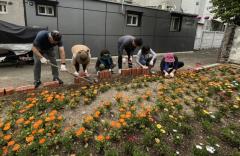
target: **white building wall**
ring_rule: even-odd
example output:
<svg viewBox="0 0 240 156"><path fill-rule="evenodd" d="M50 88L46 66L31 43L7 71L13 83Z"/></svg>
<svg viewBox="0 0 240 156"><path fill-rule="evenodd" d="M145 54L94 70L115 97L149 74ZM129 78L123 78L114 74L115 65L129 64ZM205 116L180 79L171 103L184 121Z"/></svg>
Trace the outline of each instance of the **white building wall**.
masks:
<svg viewBox="0 0 240 156"><path fill-rule="evenodd" d="M7 1L8 5L7 6L7 13L5 14L0 14L0 20L1 20L11 23L23 26L25 25L24 15L24 11L23 0L4 0L2 1ZM8 2L12 2L12 4L10 3Z"/></svg>
<svg viewBox="0 0 240 156"><path fill-rule="evenodd" d="M238 27L237 29L236 27L235 35L232 48L230 54L229 61L233 63L240 64L240 27Z"/></svg>

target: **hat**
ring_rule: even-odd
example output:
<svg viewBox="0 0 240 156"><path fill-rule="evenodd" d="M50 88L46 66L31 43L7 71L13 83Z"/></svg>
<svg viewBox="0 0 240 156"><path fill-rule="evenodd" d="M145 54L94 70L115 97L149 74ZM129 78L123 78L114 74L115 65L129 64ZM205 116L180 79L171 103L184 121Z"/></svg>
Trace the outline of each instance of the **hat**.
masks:
<svg viewBox="0 0 240 156"><path fill-rule="evenodd" d="M76 57L77 62L80 64L87 64L91 61L90 60L88 53L84 51L82 51L78 53Z"/></svg>
<svg viewBox="0 0 240 156"><path fill-rule="evenodd" d="M165 60L165 62L171 63L175 61L174 54L169 52L170 53L166 53L164 56Z"/></svg>

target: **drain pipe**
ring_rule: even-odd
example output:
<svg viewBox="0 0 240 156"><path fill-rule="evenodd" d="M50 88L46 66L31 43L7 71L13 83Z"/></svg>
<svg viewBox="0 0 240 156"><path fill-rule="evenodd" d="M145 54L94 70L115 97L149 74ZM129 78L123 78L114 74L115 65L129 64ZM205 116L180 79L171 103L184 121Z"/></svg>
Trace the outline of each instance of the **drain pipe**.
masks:
<svg viewBox="0 0 240 156"><path fill-rule="evenodd" d="M121 9L122 14L124 14L124 0L120 1L122 2Z"/></svg>

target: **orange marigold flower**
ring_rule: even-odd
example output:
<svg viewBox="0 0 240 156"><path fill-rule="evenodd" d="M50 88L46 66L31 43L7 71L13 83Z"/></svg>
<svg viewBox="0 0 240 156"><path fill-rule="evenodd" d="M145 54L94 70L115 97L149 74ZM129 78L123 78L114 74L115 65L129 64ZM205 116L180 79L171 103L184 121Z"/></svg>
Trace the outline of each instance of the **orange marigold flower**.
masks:
<svg viewBox="0 0 240 156"><path fill-rule="evenodd" d="M123 119L126 118L125 114L121 114L120 117L121 118Z"/></svg>
<svg viewBox="0 0 240 156"><path fill-rule="evenodd" d="M28 119L31 121L34 120L34 116L32 116Z"/></svg>
<svg viewBox="0 0 240 156"><path fill-rule="evenodd" d="M30 136L26 137L26 141L29 143L33 141L34 140L34 136L32 135L28 135Z"/></svg>
<svg viewBox="0 0 240 156"><path fill-rule="evenodd" d="M13 148L11 149L14 151L18 151L20 149L20 145L19 144L15 144Z"/></svg>
<svg viewBox="0 0 240 156"><path fill-rule="evenodd" d="M118 121L116 124L116 128L121 128L121 125Z"/></svg>
<svg viewBox="0 0 240 156"><path fill-rule="evenodd" d="M24 122L24 118L19 118L16 122L16 124L19 124Z"/></svg>
<svg viewBox="0 0 240 156"><path fill-rule="evenodd" d="M82 127L80 128L75 132L76 136L80 136L85 130L85 129L86 128Z"/></svg>
<svg viewBox="0 0 240 156"><path fill-rule="evenodd" d="M59 115L57 119L59 120L63 120L63 118L60 114L60 117Z"/></svg>
<svg viewBox="0 0 240 156"><path fill-rule="evenodd" d="M116 122L114 121L112 121L110 125L112 126L110 127L116 127Z"/></svg>
<svg viewBox="0 0 240 156"><path fill-rule="evenodd" d="M9 122L7 123L6 123L3 129L5 131L9 130L11 126L11 123Z"/></svg>
<svg viewBox="0 0 240 156"><path fill-rule="evenodd" d="M58 113L57 110L52 110L49 114L49 116L53 116L57 114Z"/></svg>
<svg viewBox="0 0 240 156"><path fill-rule="evenodd" d="M28 120L24 122L24 125L26 125L30 124L30 121Z"/></svg>
<svg viewBox="0 0 240 156"><path fill-rule="evenodd" d="M44 131L44 129L42 128L38 130L38 133L43 133Z"/></svg>
<svg viewBox="0 0 240 156"><path fill-rule="evenodd" d="M11 146L15 144L15 141L11 140L13 141L9 141L8 144L8 146Z"/></svg>
<svg viewBox="0 0 240 156"><path fill-rule="evenodd" d="M33 124L33 127L36 129L40 128L39 127L43 122L41 119L37 121Z"/></svg>
<svg viewBox="0 0 240 156"><path fill-rule="evenodd" d="M103 141L104 140L104 136L102 135L98 135L96 139L98 140L96 141Z"/></svg>
<svg viewBox="0 0 240 156"><path fill-rule="evenodd" d="M24 109L20 110L19 109L19 113L21 113L21 114L26 112L26 110Z"/></svg>
<svg viewBox="0 0 240 156"><path fill-rule="evenodd" d="M10 140L12 138L11 134L8 134L6 135L2 138L6 141Z"/></svg>
<svg viewBox="0 0 240 156"><path fill-rule="evenodd" d="M41 144L45 143L46 139L44 138L43 138L39 140L39 144Z"/></svg>
<svg viewBox="0 0 240 156"><path fill-rule="evenodd" d="M127 126L127 123L125 122L122 123L123 126Z"/></svg>
<svg viewBox="0 0 240 156"><path fill-rule="evenodd" d="M100 111L96 111L94 115L95 118L99 118L100 114Z"/></svg>
<svg viewBox="0 0 240 156"><path fill-rule="evenodd" d="M3 155L7 155L8 153L8 149L5 145L2 149L3 151Z"/></svg>
<svg viewBox="0 0 240 156"><path fill-rule="evenodd" d="M105 137L107 139L105 140L110 140L110 136L109 135Z"/></svg>
<svg viewBox="0 0 240 156"><path fill-rule="evenodd" d="M26 109L30 109L30 108L34 107L34 104L30 103L32 104L30 104L25 107Z"/></svg>
<svg viewBox="0 0 240 156"><path fill-rule="evenodd" d="M84 122L87 123L91 122L93 119L93 117L92 116L88 116L84 118Z"/></svg>
<svg viewBox="0 0 240 156"><path fill-rule="evenodd" d="M123 119L119 119L120 124L121 123L125 122L125 120Z"/></svg>
<svg viewBox="0 0 240 156"><path fill-rule="evenodd" d="M36 134L37 130L33 130L32 133L33 135Z"/></svg>

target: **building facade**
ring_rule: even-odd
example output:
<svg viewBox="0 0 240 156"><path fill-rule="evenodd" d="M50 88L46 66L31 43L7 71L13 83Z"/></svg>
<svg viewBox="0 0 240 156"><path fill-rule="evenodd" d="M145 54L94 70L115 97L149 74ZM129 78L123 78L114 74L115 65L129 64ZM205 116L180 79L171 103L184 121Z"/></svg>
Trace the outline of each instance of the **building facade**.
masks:
<svg viewBox="0 0 240 156"><path fill-rule="evenodd" d="M23 26L25 26L24 8L24 5L23 0L0 0L0 20L2 20L11 23Z"/></svg>
<svg viewBox="0 0 240 156"><path fill-rule="evenodd" d="M186 14L182 14L150 8L128 5L125 4L102 1L86 0L61 0L55 1L29 0L25 0L26 22L28 26L37 26L46 27L50 30L56 29L62 32L65 47L68 58L71 58L71 47L75 44L85 44L90 47L94 56L98 56L100 51L104 48L108 48L112 53L113 55L117 55L117 42L119 37L127 34L142 38L145 44L149 45L159 53L161 52L174 51L172 52L181 51L189 51L193 49L197 23L196 19L194 15Z"/></svg>

